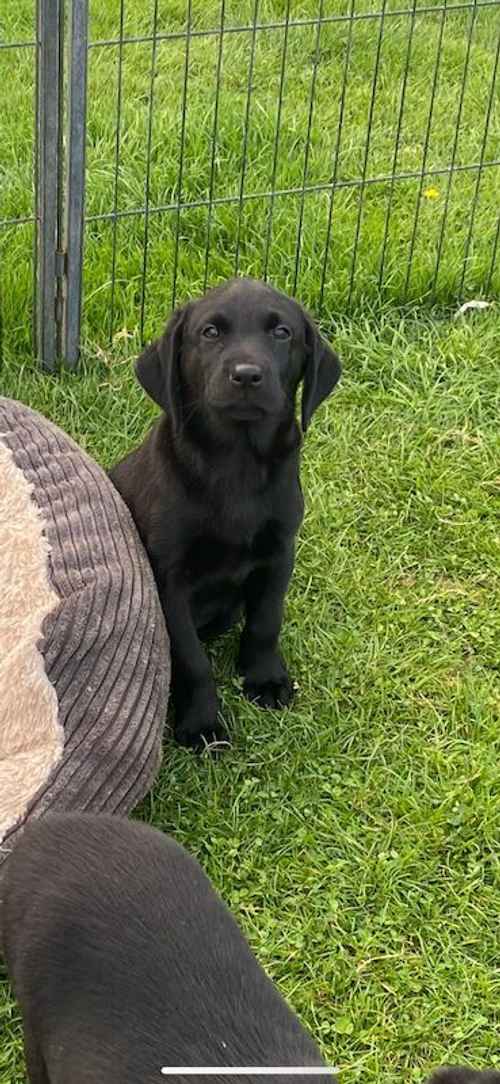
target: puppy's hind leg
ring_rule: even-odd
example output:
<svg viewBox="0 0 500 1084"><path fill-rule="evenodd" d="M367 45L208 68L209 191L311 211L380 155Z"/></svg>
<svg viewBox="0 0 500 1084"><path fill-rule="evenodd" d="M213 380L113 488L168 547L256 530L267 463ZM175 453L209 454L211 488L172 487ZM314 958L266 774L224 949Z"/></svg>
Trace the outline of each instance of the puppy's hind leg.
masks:
<svg viewBox="0 0 500 1084"><path fill-rule="evenodd" d="M30 1033L30 1029L26 1027L24 1039L24 1052L28 1077L30 1084L51 1084L46 1068L44 1060L37 1043Z"/></svg>
<svg viewBox="0 0 500 1084"><path fill-rule="evenodd" d="M227 735L219 720L219 701L209 662L194 624L186 591L175 582L166 585L160 596L171 641L172 661L172 697L175 713L175 738L182 745L200 750L216 741L227 741Z"/></svg>

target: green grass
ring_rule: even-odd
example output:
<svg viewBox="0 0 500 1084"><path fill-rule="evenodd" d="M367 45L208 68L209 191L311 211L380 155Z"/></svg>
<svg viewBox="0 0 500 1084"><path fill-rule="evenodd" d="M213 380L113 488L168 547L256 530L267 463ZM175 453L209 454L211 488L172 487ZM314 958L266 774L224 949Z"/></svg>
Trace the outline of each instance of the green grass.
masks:
<svg viewBox="0 0 500 1084"><path fill-rule="evenodd" d="M500 877L499 502L499 326L497 316L488 312L466 321L399 320L390 313L338 324L335 338L346 365L341 389L313 423L304 448L303 473L307 504L283 636L284 651L300 686L296 704L284 714L258 711L239 697L232 668L232 637L213 652L234 749L216 764L179 749L167 738L159 781L139 814L182 840L200 860L242 924L257 955L348 1082L360 1078L393 1084L409 1077L421 1080L430 1066L449 1060L500 1066L498 1041ZM123 351L91 358L79 377L43 378L30 363L5 367L2 390L40 409L78 439L98 460L107 465L142 437L154 411L133 380L126 342ZM19 1084L23 1078L19 1019L6 983L0 990L0 1084Z"/></svg>
<svg viewBox="0 0 500 1084"><path fill-rule="evenodd" d="M339 393L319 414L308 435L302 464L307 505L282 643L300 690L294 707L283 714L261 712L241 700L232 670L233 638L213 650L234 750L217 763L185 753L167 739L160 779L138 814L176 835L200 860L242 924L259 958L348 1081L421 1080L431 1066L448 1060L500 1066L498 939L500 912L500 721L499 322L495 308L460 322L400 309L419 186L403 181L394 187L383 291L377 289L389 185L373 185L365 190L353 304L346 314L359 195L354 188L337 191L323 318L345 361L345 374ZM153 412L132 376L131 357L138 349L144 222L133 216L118 223L116 308L111 322L112 224L93 221L86 230L84 364L79 376L44 377L30 360L32 225L0 230L0 278L5 340L0 392L23 400L57 422L106 467L142 438ZM33 53L0 51L0 217L29 215L32 209ZM112 210L118 50L98 46L91 51L87 211L92 215ZM151 204L176 201L184 50L180 41L158 45L151 181ZM148 44L123 48L123 118L118 207L128 211L143 205L151 50ZM208 196L217 44L208 37L191 41L183 197L193 201ZM276 188L301 185L315 42L314 28L291 29ZM238 195L250 44L248 34L225 38L215 195ZM246 191L270 189L282 34L257 33ZM344 22L322 29L307 183L330 179L348 27ZM361 20L354 25L338 180L361 176L379 23ZM367 167L368 176L390 173L409 20L400 14L386 19ZM420 169L441 14L417 12L397 171ZM495 55L498 12L487 6L476 13L456 156L458 164L479 160ZM447 15L427 164L436 169L451 161L470 14ZM464 172L453 179L435 300L443 306L457 297L476 178ZM150 227L146 335L158 331L171 306L176 215L154 215ZM445 179L435 180L437 199L422 196L408 300L429 300L447 190ZM481 296L489 271L497 210L498 171L488 170L481 181L464 296ZM316 194L305 198L303 243L297 293L313 310L317 307L329 197ZM204 285L207 212L198 208L181 213L178 295L190 296ZM269 273L284 288L292 283L300 201L284 196L275 202ZM0 984L0 1084L19 1084L24 1079L20 1021L6 981ZM239 207L214 210L208 276L211 283L233 272ZM269 202L247 203L241 229L241 269L258 276L262 271ZM20 0L1 16L0 35L10 41L32 36L33 0ZM117 35L118 0L91 0L92 40ZM151 29L151 5L126 3L125 34L138 35ZM184 29L185 3L159 0L159 30ZM500 103L496 93L484 155L495 157L500 131ZM216 25L218 5L195 0L192 11L198 28ZM227 0L227 25L248 22L254 3ZM260 20L283 18L284 0L260 0ZM294 19L317 13L313 0L292 0ZM347 10L346 0L324 4L325 15ZM356 10L369 10L371 0L358 0ZM388 0L387 12L404 5Z"/></svg>

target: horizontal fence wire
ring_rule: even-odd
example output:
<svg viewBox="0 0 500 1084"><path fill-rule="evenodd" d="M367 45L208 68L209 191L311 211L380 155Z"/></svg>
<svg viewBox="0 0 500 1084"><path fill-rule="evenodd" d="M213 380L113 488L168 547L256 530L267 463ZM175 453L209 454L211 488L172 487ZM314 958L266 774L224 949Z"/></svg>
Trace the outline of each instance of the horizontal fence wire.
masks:
<svg viewBox="0 0 500 1084"><path fill-rule="evenodd" d="M31 41L24 41L0 42L0 51L2 50L32 48L36 48L39 43L35 40Z"/></svg>
<svg viewBox="0 0 500 1084"><path fill-rule="evenodd" d="M333 14L327 16L296 19L290 19L288 24L283 20L250 23L238 25L225 25L224 35L235 35L252 33L256 31L284 30L287 25L288 29L316 27L318 23L325 25L363 21L380 20L382 16L382 10ZM434 15L444 11L450 14L476 9L484 9L498 6L498 0L464 0L464 2L446 4L424 5L417 8L418 15L428 14ZM89 49L109 46L149 43L153 40L153 35L131 35L123 37L97 39L89 44ZM191 38L201 38L218 36L221 30L215 26L210 28L191 28L190 33ZM158 42L183 40L186 36L186 30L180 31L160 32L154 36ZM384 18L398 18L412 15L413 7L384 11Z"/></svg>
<svg viewBox="0 0 500 1084"><path fill-rule="evenodd" d="M480 162L403 172L396 175L389 173L375 177L359 178L314 184L274 190L266 190L236 195L216 197L211 200L206 197L180 203L181 210L185 210L215 206L238 205L241 201L246 202L288 196L300 197L304 194L328 193L335 189L350 189L393 182L419 180L423 177L435 177L446 176L449 172L458 173L468 173L500 166L500 157L484 162ZM176 201L156 206L145 205L128 209L90 214L86 218L89 223L109 220L177 211L179 205Z"/></svg>
<svg viewBox="0 0 500 1084"><path fill-rule="evenodd" d="M38 216L34 215L27 215L29 216L14 217L12 218L0 219L0 227L9 227L19 225L23 225L28 223L32 223L36 221Z"/></svg>

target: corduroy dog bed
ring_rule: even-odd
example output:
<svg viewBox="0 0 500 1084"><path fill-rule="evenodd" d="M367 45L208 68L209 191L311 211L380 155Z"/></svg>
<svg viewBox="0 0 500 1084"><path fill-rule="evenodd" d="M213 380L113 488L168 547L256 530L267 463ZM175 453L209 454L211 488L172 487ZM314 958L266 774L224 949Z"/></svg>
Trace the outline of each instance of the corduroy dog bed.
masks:
<svg viewBox="0 0 500 1084"><path fill-rule="evenodd" d="M146 793L159 766L169 687L170 665L167 633L150 566L128 510L103 471L65 434L39 414L14 401L0 398L0 871L26 819L52 809L127 813Z"/></svg>

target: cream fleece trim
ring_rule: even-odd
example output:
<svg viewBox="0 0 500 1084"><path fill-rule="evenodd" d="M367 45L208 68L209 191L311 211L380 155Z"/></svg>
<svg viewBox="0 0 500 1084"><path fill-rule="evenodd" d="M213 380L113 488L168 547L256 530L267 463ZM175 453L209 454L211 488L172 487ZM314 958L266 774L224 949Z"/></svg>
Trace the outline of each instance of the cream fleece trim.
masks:
<svg viewBox="0 0 500 1084"><path fill-rule="evenodd" d="M63 753L64 733L58 721L58 703L55 690L46 676L43 659L38 647L43 619L60 602L49 581L48 566L49 545L43 533L43 521L32 497L32 487L16 464L10 451L0 440L0 843L8 829L24 814L30 800L47 779Z"/></svg>

